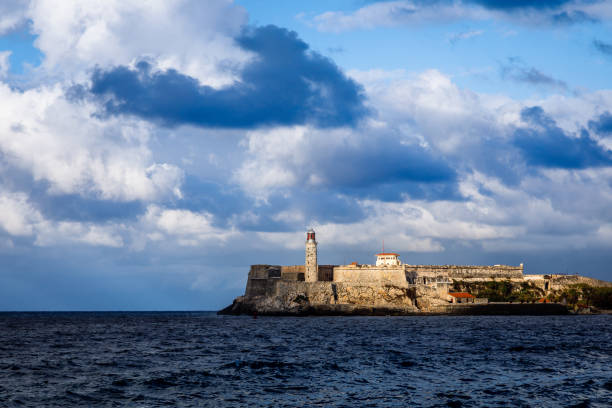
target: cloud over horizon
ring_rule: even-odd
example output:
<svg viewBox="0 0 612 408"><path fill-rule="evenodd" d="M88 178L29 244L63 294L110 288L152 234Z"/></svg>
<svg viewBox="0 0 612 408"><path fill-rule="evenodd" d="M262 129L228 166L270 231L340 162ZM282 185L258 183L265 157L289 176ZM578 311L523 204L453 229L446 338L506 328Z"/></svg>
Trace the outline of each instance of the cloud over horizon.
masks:
<svg viewBox="0 0 612 408"><path fill-rule="evenodd" d="M382 238L409 263L526 263L529 273L582 272L580 261L595 260L590 275L608 279L612 239L612 87L607 39L612 10L608 1L408 1L348 3L342 11L322 12L307 3L263 3L255 8L228 0L166 2L162 1L110 0L102 7L94 2L25 0L0 5L0 277L0 310L32 298L32 308L110 307L216 308L243 290L246 268L253 263L303 263L303 231L313 225L318 231L323 263L339 263L350 257L368 263ZM80 296L82 285L90 296Z"/></svg>
<svg viewBox="0 0 612 408"><path fill-rule="evenodd" d="M525 65L525 63L518 58L512 58L508 58L507 63L501 65L501 74L503 78L510 79L514 81L527 83L533 85L538 85L556 88L562 91L567 90L568 86L565 82L545 74L534 67L529 67Z"/></svg>
<svg viewBox="0 0 612 408"><path fill-rule="evenodd" d="M368 113L363 104L364 96L359 85L344 75L332 61L309 49L308 45L297 37L297 33L270 25L248 29L235 41L243 50L255 53L254 57L242 67L237 75L239 79L233 84L217 89L199 83L196 79L182 74L173 69L158 72L154 72L150 63L141 60L134 69L122 66L106 71L97 68L92 77L91 93L102 98L108 97L104 104L106 112L110 114L132 114L168 125L188 124L215 127L234 127L241 128L266 125L287 125L311 123L323 127L353 125Z"/></svg>
<svg viewBox="0 0 612 408"><path fill-rule="evenodd" d="M514 144L521 149L527 160L531 164L549 167L555 167L571 169L579 169L588 167L607 166L612 166L612 151L598 145L597 141L591 138L587 131L583 130L577 138L568 135L556 125L555 121L545 114L541 107L524 108L521 112L521 119L531 126L526 129L516 130Z"/></svg>
<svg viewBox="0 0 612 408"><path fill-rule="evenodd" d="M507 20L530 26L539 24L556 25L569 25L585 23L592 23L612 19L612 7L603 0L588 1L574 0L552 0L548 1L526 0L515 1L511 0L456 0L420 1L397 0L393 1L374 1L352 12L338 11L327 11L314 16L311 23L319 30L325 32L341 32L350 30L371 29L378 27L414 26L426 23L444 24L455 21Z"/></svg>

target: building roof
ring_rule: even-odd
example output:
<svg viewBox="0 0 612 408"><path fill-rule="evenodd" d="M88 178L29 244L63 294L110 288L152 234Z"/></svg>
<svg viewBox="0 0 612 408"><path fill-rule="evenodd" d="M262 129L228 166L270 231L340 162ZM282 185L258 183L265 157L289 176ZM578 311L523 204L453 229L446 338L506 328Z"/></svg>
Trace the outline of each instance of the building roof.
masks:
<svg viewBox="0 0 612 408"><path fill-rule="evenodd" d="M463 292L454 292L448 294L450 295L457 298L475 298L475 296L469 293Z"/></svg>
<svg viewBox="0 0 612 408"><path fill-rule="evenodd" d="M400 256L399 254L395 253L379 253L375 255L378 256L385 256L387 255Z"/></svg>

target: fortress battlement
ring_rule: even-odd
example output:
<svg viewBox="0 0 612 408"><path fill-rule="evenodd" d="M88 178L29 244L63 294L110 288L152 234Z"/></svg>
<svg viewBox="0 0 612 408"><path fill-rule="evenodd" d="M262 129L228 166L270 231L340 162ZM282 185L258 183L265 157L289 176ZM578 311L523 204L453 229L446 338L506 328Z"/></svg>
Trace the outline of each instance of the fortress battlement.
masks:
<svg viewBox="0 0 612 408"><path fill-rule="evenodd" d="M248 275L245 294L237 299L223 313L303 314L313 312L323 314L379 314L452 313L466 308L455 309L452 304L470 302L481 306L489 301L485 298L478 298L468 293L450 292L454 284L463 287L495 281L509 282L519 286L529 282L544 293L576 283L585 283L597 286L606 286L612 284L576 275L524 275L524 265L414 265L401 263L399 254L391 252L378 253L375 264L323 265L318 264L317 242L314 229L307 232L305 259L304 265L277 265L261 264L251 265ZM534 306L538 310L550 309L549 313L559 313L565 310L553 305ZM489 309L478 309L485 313Z"/></svg>

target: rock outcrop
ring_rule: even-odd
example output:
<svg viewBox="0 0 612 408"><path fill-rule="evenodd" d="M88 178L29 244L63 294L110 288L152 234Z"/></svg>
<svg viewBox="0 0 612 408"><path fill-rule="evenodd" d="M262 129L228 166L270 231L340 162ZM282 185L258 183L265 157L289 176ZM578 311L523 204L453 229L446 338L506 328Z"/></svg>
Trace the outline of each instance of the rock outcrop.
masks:
<svg viewBox="0 0 612 408"><path fill-rule="evenodd" d="M304 266L254 265L250 269L245 294L219 313L226 314L296 315L392 315L437 314L556 314L568 312L562 305L536 304L537 300L554 290L578 283L602 285L612 285L609 283L579 276L553 275L522 275L523 265L516 267L500 265L490 266L421 266L401 265L383 266L361 265L319 265L318 281L306 282ZM452 304L449 292L472 292L471 304ZM490 299L500 303L488 303Z"/></svg>
<svg viewBox="0 0 612 408"><path fill-rule="evenodd" d="M243 296L236 298L231 305L218 313L225 314L274 315L278 316L287 315L299 316L304 315L401 315L443 314L561 314L567 313L567 309L560 305L544 304L485 305L473 304L450 304L436 287L417 285L362 285L346 283L316 282L284 282L278 279L274 285L273 293L255 296Z"/></svg>

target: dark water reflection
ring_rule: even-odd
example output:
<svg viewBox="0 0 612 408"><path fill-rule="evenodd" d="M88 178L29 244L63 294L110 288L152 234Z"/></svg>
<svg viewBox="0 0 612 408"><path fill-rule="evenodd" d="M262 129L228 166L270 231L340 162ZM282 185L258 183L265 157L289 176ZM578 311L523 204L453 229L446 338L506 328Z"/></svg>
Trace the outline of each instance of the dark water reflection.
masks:
<svg viewBox="0 0 612 408"><path fill-rule="evenodd" d="M1 313L0 321L0 405L17 406L361 406L544 406L610 407L612 402L612 316L506 317L349 317L275 318L221 317L208 313L51 313L29 314Z"/></svg>

